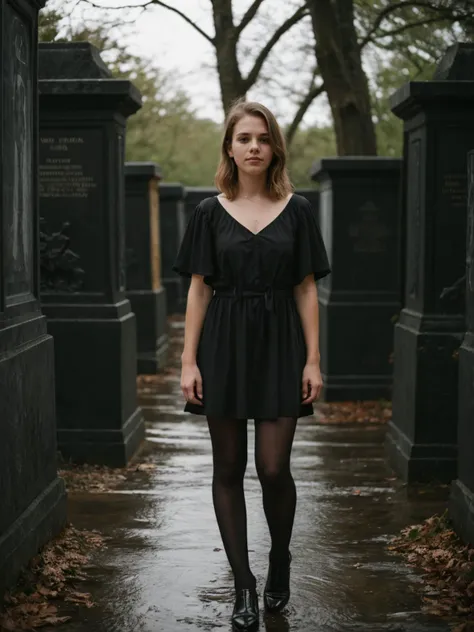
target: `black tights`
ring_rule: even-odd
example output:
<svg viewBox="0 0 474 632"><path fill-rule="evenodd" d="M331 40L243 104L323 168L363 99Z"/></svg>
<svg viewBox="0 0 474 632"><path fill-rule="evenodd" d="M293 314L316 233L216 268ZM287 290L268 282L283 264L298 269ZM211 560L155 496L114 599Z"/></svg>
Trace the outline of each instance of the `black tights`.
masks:
<svg viewBox="0 0 474 632"><path fill-rule="evenodd" d="M255 578L250 570L248 554L246 509L243 483L247 462L247 422L243 420L212 418L208 418L213 451L213 500L217 520L226 553L234 575L236 589L255 587ZM296 425L296 418L279 418L275 420L255 420L255 462L263 493L263 504L272 542L271 557L275 560L287 558L293 525L296 503L296 489L290 469L290 456Z"/></svg>

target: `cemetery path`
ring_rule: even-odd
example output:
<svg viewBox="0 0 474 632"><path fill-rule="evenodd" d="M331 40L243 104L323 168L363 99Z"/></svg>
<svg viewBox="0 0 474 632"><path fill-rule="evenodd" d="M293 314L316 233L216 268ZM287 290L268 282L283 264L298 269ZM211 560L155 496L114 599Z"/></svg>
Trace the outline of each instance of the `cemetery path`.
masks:
<svg viewBox="0 0 474 632"><path fill-rule="evenodd" d="M316 418L308 417L298 421L292 464L299 497L292 546L292 598L284 615L263 616L262 595L266 575L269 538L261 503L261 492L253 461L253 423L249 422L249 463L246 478L246 489L251 567L257 578L261 609L261 630L268 632L376 632L439 632L450 629L444 622L420 613L420 599L412 590L419 577L398 558L390 555L385 548L389 538L405 526L444 510L445 501L426 490L410 491L395 479L385 463L383 445L385 429L379 425L319 425ZM233 583L214 517L211 494L212 462L205 418L184 414L178 372L167 374L160 384L141 393L141 401L147 421L147 452L157 467L148 477L128 480L119 489L106 493L73 493L69 499L69 518L76 527L99 529L111 538L106 549L96 556L90 572L92 580L80 590L90 590L98 606L91 609L82 608L72 621L59 628L64 632L193 632L228 629L233 602ZM174 322L174 331L180 333L180 322Z"/></svg>

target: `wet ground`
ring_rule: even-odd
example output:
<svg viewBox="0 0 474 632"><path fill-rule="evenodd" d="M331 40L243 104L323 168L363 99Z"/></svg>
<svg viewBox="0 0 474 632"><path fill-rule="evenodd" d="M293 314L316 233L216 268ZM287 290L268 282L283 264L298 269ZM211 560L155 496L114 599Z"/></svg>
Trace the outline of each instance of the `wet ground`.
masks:
<svg viewBox="0 0 474 632"><path fill-rule="evenodd" d="M148 477L140 473L120 490L103 494L70 494L70 519L76 527L97 528L111 537L107 549L96 557L90 571L93 581L79 589L90 590L98 606L90 610L82 609L72 622L61 627L62 632L193 632L229 629L233 600L233 583L214 517L211 494L211 455L205 419L183 413L178 373L169 375L166 381L142 394L141 401L147 421L147 450L157 467ZM419 598L412 590L419 578L397 558L390 555L385 548L388 539L402 528L445 509L445 500L427 489L409 490L394 478L384 459L383 426L326 426L318 424L317 415L299 420L291 465L297 486L298 502L292 545L292 598L283 615L264 616L262 611L260 630L279 632L342 632L351 631L432 632L450 629L440 620L421 615ZM269 538L261 503L261 492L252 458L253 424L249 422L249 464L246 477L246 489L251 564L261 597L266 576Z"/></svg>

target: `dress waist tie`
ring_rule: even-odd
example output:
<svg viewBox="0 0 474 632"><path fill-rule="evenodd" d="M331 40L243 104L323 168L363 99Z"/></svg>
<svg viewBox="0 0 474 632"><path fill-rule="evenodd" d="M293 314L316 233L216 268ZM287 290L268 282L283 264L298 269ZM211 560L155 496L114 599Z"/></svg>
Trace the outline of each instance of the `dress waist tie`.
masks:
<svg viewBox="0 0 474 632"><path fill-rule="evenodd" d="M263 290L259 290L241 289L236 287L230 288L224 288L216 289L213 296L231 298L235 300L238 300L242 298L253 297L264 297L265 302L265 306L268 311L274 311L274 298L294 298L294 293L292 288L283 289L281 288L275 289L269 286Z"/></svg>

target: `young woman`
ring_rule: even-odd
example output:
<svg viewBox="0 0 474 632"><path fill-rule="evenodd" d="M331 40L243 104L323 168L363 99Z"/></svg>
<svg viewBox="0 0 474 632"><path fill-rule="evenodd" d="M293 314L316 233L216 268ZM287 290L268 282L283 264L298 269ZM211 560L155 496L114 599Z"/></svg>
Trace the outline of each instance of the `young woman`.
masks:
<svg viewBox="0 0 474 632"><path fill-rule="evenodd" d="M247 460L247 419L255 421L255 462L263 493L263 505L271 537L268 574L263 600L267 610L280 611L289 601L290 543L296 504L295 486L290 470L290 457L297 418L312 414L312 404L319 396L322 384L319 362L318 335L318 301L315 280L330 273L327 256L313 210L305 198L294 194L286 169L286 149L283 135L272 113L260 103L239 101L228 114L216 182L220 195L202 200L195 210L188 224L174 267L175 271L191 278L186 310L181 385L186 400L185 411L207 416L213 452L213 500L218 524L227 556L234 575L236 595L232 621L234 631L257 629L259 617L255 578L249 566L245 501L243 483Z"/></svg>

